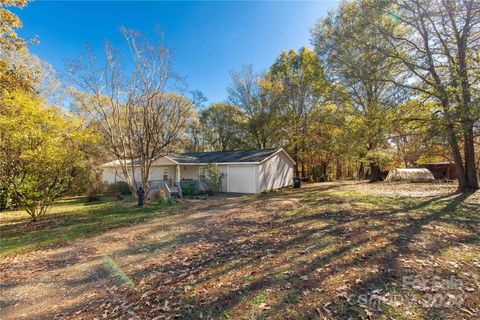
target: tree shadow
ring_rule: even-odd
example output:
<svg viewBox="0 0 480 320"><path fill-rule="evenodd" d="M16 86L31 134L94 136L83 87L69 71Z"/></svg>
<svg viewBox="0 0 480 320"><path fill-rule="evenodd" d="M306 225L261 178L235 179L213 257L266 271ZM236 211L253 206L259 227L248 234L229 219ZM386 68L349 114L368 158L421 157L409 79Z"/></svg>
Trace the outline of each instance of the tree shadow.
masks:
<svg viewBox="0 0 480 320"><path fill-rule="evenodd" d="M462 206L462 212L478 210L476 206L464 203L471 194L446 194L418 201L388 200L384 208L336 207L345 203L345 198L333 196L324 197L323 192L335 186L320 186L307 195L294 189L260 196L244 206L237 207L216 205L216 209L205 210L209 215L196 217L177 223L191 226L169 238L149 240L148 236L154 236L166 227L168 231L171 225L150 227L147 234L139 244L113 253L115 257L130 257L129 264L141 263L144 255L154 262L136 269L128 274L138 288L118 287L115 292L115 299L107 311L100 301L93 301L87 308L83 305L69 307L69 313L79 307L92 317L105 311L108 318L151 318L164 314L183 319L218 318L227 317L238 310L242 312L241 317L252 319L274 318L278 319L293 318L353 318L367 316L358 306L348 304L344 296L338 296L338 289L347 284L342 293L351 294L369 293L374 289L388 290L405 274L400 260L406 257L429 257L461 243L479 245L478 232L479 221L468 216L456 214ZM466 233L444 242L431 242L426 246L417 247L427 234L426 228L440 223L461 228ZM282 195L300 198L301 207L286 211L281 208ZM95 281L95 276L91 275L77 281L81 284ZM383 315L385 311L370 310L377 315ZM220 215L227 208L232 211ZM106 292L103 301L110 298ZM260 307L265 303L270 309ZM255 211L262 202L261 210ZM322 200L314 199L320 195Z"/></svg>

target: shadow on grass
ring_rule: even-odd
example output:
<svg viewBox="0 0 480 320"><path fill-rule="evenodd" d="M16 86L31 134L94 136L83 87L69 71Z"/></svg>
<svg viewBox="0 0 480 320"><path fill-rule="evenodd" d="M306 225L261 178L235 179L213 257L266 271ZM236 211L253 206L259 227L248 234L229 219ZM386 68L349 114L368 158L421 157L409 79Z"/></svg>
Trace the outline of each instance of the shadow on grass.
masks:
<svg viewBox="0 0 480 320"><path fill-rule="evenodd" d="M218 281L229 273L241 272L246 268L254 270L256 275L251 282L236 289L216 292L214 300L207 296L186 296L180 305L192 305L183 311L181 318L188 319L204 317L221 318L226 314L230 315L239 306L244 309L242 316L260 319L272 317L277 318L283 312L287 313L287 308L299 309L296 318L313 319L319 315L318 304L313 307L306 307L303 295L329 285L329 279L346 276L354 269L367 270L373 266L383 266L375 272L362 273L360 283L349 286L349 293L357 294L380 288L384 289L401 278L403 272L398 266L399 256L410 255L420 257L437 254L446 248L454 247L459 244L480 244L480 239L474 234L457 238L453 241L434 243L429 247L420 249L415 246L416 239L422 236L424 227L436 222L441 222L455 225L471 233L473 224L478 235L478 216L467 225L464 220L460 223L453 218L458 212L479 209L474 205L464 203L471 194L448 194L417 202L390 203L391 208L387 214L382 210L357 215L357 212L325 212L299 217L294 216L280 221L251 224L241 232L236 232L235 236L255 239L226 245L226 238L208 240L215 243L215 251L203 252L203 257L216 257L215 273L207 271L212 266L208 263L195 265L195 270L202 269L209 275L198 278L195 282L195 286L201 286L206 282ZM345 300L336 296L335 286L333 291L318 298L319 302L324 301L332 312L324 315L329 318L358 318L367 316L360 308L347 304ZM251 307L246 301L250 301L266 290L281 292L270 302L271 308L265 311ZM280 267L273 262L278 259L282 261L288 260L289 275L279 278L271 275ZM312 252L324 253L306 262L299 251L307 246ZM372 231L376 231L375 237L392 239L383 245L367 246L374 241L368 234ZM333 249L331 241L320 245L314 236L319 234L323 237L335 239ZM279 240L261 236L263 232L275 233L276 229L282 236ZM309 223L323 221L327 222L326 226L319 228L308 228ZM410 212L413 217L397 219L396 215ZM234 221L221 227L226 230L239 224ZM393 220L404 221L400 226L388 225ZM349 225L353 222L360 223L361 227L355 230ZM320 276L315 275L318 268L327 268ZM180 266L172 265L165 271L174 270ZM290 258L283 256L284 252L292 252ZM365 248L361 254L354 253L360 248ZM246 244L250 245L249 250L241 250Z"/></svg>
<svg viewBox="0 0 480 320"><path fill-rule="evenodd" d="M465 202L470 194L449 194L423 199L376 197L369 198L362 195L334 193L336 186L320 186L302 191L287 190L258 197L234 211L223 221L223 216L204 223L202 219L191 219L188 223L196 222L190 229L171 238L155 238L159 230L152 228L146 238L155 240L141 241L127 249L114 253L115 256L149 254L154 261L158 252L170 251L169 260L159 258L155 265L145 265L128 276L136 283L143 281L142 286L117 292L130 305L123 315L121 306L112 305L107 317L116 318L129 317L152 318L175 309L176 317L183 319L214 318L283 319L287 318L312 319L323 316L329 319L342 319L368 317L363 309L348 304L343 297L339 297L337 289L348 283L348 294L358 294L377 289L387 290L405 274L400 265L400 257L411 256L420 258L437 255L444 250L463 244L480 245L478 206ZM255 209L258 202L275 202L285 196L299 197L305 208L290 210L280 208L252 213L246 217L235 218L239 211ZM422 246L416 245L429 235L426 227L439 223L460 228L464 234ZM101 314L100 305L92 302L90 314ZM97 274L92 273L79 283L95 282ZM375 315L396 318L386 308ZM216 205L215 210L232 209L232 204ZM360 205L347 209L335 205L357 203ZM68 312L85 308L84 304L70 307ZM98 274L103 275L103 269L99 269ZM270 309L261 308L265 303ZM214 210L206 208L207 213Z"/></svg>

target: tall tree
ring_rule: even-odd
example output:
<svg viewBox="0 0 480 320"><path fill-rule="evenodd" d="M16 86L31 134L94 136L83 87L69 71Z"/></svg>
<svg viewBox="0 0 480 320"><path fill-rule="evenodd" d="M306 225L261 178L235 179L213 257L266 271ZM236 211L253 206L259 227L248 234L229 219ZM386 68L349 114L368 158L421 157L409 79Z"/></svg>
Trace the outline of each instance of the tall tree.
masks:
<svg viewBox="0 0 480 320"><path fill-rule="evenodd" d="M134 68L129 72L123 67L115 50L109 44L105 44L105 60L103 66L98 66L97 57L90 50L86 56L86 60L81 59L70 64L69 68L73 85L71 92L75 100L77 109L88 118L99 124L107 140L107 144L112 154L119 162L127 182L133 194L136 194L137 182L133 172L140 170L142 184L148 193L149 188L147 184L151 166L156 158L171 151L185 130L192 113L193 102L186 98L186 89L182 79L176 76L171 70L169 50L162 43L161 33L157 34L155 43L135 31L122 28L121 33L129 50L129 61Z"/></svg>
<svg viewBox="0 0 480 320"><path fill-rule="evenodd" d="M201 111L199 118L204 138L208 146L215 151L225 151L238 149L244 146L242 141L244 126L243 122L244 116L241 110L235 106L225 103L214 103L207 108Z"/></svg>
<svg viewBox="0 0 480 320"><path fill-rule="evenodd" d="M351 104L354 116L358 118L357 126L358 142L364 149L359 149L360 157L366 160L370 167L370 181L382 180L380 164L390 146L388 140L391 132L392 110L407 97L404 89L388 81L396 74L396 67L386 54L372 52L370 43L374 43L378 46L382 46L385 41L382 37L376 36L369 31L367 21L376 18L374 13L364 10L360 2L347 2L341 4L337 12L332 12L315 26L312 31L313 42L317 53L324 63L329 80L332 84L336 98L337 104Z"/></svg>
<svg viewBox="0 0 480 320"><path fill-rule="evenodd" d="M386 46L374 46L375 52L388 55L402 67L402 73L410 78L408 82L395 82L400 86L411 88L425 98L434 100L442 107L438 111L443 115L444 126L456 168L460 189L478 189L479 185L475 165L474 128L480 117L479 63L480 37L480 2L476 0L463 0L459 1L449 0L410 0L406 1L382 1L372 2L367 9L384 14L382 20L390 23L380 23L374 20L369 21L369 30L385 38ZM463 158L461 145L463 139Z"/></svg>
<svg viewBox="0 0 480 320"><path fill-rule="evenodd" d="M87 146L96 142L96 137L90 130L85 129L81 120L69 114L62 114L58 109L47 107L41 99L31 94L17 90L5 94L0 101L0 191L2 198L6 195L12 200L14 205L24 208L34 221L45 213L52 204L68 191L79 168L83 168L87 160L83 151Z"/></svg>
<svg viewBox="0 0 480 320"><path fill-rule="evenodd" d="M285 131L282 134L287 148L292 154L297 164L295 170L296 176L300 175L300 170L305 176L305 161L301 155L306 150L306 146L304 138L313 119L312 114L315 108L324 102L327 90L327 86L324 75L322 65L314 52L306 48L301 48L298 52L294 50L283 52L281 54L270 68L268 72L268 79L273 85L269 86L277 92L279 96L278 100L279 110L282 116L281 128Z"/></svg>
<svg viewBox="0 0 480 320"><path fill-rule="evenodd" d="M278 142L278 95L268 86L270 82L263 76L254 72L253 67L250 65L242 68L241 71L231 71L230 73L232 80L231 86L227 89L229 102L242 110L245 120L245 130L247 134L246 141L252 148L262 149L274 147Z"/></svg>

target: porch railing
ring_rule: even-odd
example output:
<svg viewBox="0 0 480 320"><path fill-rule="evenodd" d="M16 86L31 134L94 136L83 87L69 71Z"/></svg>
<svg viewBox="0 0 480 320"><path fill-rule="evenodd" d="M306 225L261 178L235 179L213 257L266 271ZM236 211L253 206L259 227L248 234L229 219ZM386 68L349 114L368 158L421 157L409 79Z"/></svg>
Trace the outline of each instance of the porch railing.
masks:
<svg viewBox="0 0 480 320"><path fill-rule="evenodd" d="M182 190L180 181L175 181L173 184L172 180L150 180L147 182L148 186L148 193L146 196L147 199L151 198L156 194L160 192L160 190L164 190L166 193L167 197L169 197L176 193L179 197L182 197ZM137 185L142 188L142 183L138 181ZM174 185L176 187L176 191L174 187Z"/></svg>

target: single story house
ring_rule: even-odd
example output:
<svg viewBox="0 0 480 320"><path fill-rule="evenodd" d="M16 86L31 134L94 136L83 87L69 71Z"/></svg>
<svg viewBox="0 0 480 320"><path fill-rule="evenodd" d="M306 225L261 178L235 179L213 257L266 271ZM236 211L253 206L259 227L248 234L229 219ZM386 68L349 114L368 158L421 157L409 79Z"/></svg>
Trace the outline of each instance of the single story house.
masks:
<svg viewBox="0 0 480 320"><path fill-rule="evenodd" d="M173 189L183 180L194 180L201 181L201 177L205 175L205 167L210 164L217 164L219 172L223 175L221 191L225 192L258 194L264 191L276 189L292 185L295 162L284 149L273 149L215 152L206 152L169 154L154 160L149 177L149 183L164 183ZM124 176L117 160L103 165L103 181L108 184L124 180ZM134 171L136 181L141 181L139 169Z"/></svg>

